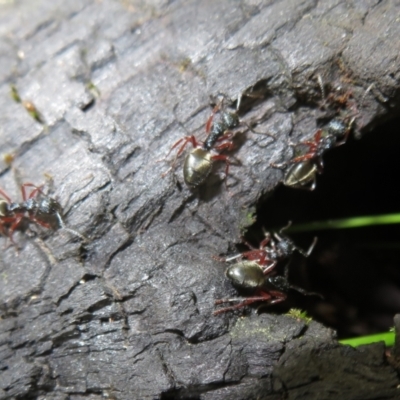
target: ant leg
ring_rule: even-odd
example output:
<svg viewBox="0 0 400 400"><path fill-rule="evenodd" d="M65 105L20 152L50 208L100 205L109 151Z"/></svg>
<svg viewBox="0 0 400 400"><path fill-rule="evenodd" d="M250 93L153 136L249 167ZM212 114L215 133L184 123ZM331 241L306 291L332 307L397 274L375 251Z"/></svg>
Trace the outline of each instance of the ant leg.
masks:
<svg viewBox="0 0 400 400"><path fill-rule="evenodd" d="M234 135L234 133L230 131L226 131L223 135L216 140L216 142L219 142L225 140L230 141ZM216 149L219 147L213 147Z"/></svg>
<svg viewBox="0 0 400 400"><path fill-rule="evenodd" d="M219 152L227 149L229 151L233 150L235 147L232 141L230 141L230 140L226 142L214 147L215 150ZM222 140L226 138L221 137L220 140L222 139Z"/></svg>
<svg viewBox="0 0 400 400"><path fill-rule="evenodd" d="M325 95L325 91L323 82L322 77L319 73L317 76L317 78L318 84L321 92L322 100L324 101L326 97Z"/></svg>
<svg viewBox="0 0 400 400"><path fill-rule="evenodd" d="M241 257L242 257L242 253L240 253L234 256L228 257L222 257L214 255L211 257L215 260L221 262L229 262Z"/></svg>
<svg viewBox="0 0 400 400"><path fill-rule="evenodd" d="M31 183L25 183L21 185L21 190L23 201L33 198L39 193L44 196L46 196L42 190L43 186L44 185L39 186L39 187ZM26 187L31 187L35 189L27 196L26 189Z"/></svg>
<svg viewBox="0 0 400 400"><path fill-rule="evenodd" d="M210 158L214 161L220 160L218 161L225 161L226 165L225 172L225 184L227 189L228 189L227 182L227 178L229 171L230 161L228 157L224 155L215 155Z"/></svg>
<svg viewBox="0 0 400 400"><path fill-rule="evenodd" d="M311 153L307 153L301 156L296 157L289 161L290 164L293 164L298 163L304 161L313 159L315 157L315 153L313 152L309 152Z"/></svg>
<svg viewBox="0 0 400 400"><path fill-rule="evenodd" d="M277 265L277 261L274 261L264 269L263 270L264 275L268 275L275 267Z"/></svg>
<svg viewBox="0 0 400 400"><path fill-rule="evenodd" d="M23 218L24 218L24 214L15 214L17 215L13 218L12 218L14 222L12 224L8 231L8 237L9 237L11 242L15 245L15 243L12 236L14 232L20 224Z"/></svg>
<svg viewBox="0 0 400 400"><path fill-rule="evenodd" d="M264 231L264 235L265 237L260 243L259 248L260 250L265 248L267 244L271 241L271 236L269 232Z"/></svg>
<svg viewBox="0 0 400 400"><path fill-rule="evenodd" d="M9 235L6 230L6 224L13 224L15 221L15 217L1 217L0 220L0 233L7 237Z"/></svg>
<svg viewBox="0 0 400 400"><path fill-rule="evenodd" d="M221 299L215 301L215 305L223 304L223 303L239 301L239 303L235 305L223 308L215 311L213 315L218 315L228 311L232 311L246 306L256 302L263 301L269 301L268 305L276 304L285 300L287 296L283 293L275 291L270 293L260 291L258 296L253 296L245 299L241 298ZM276 296L276 298L271 300L272 294Z"/></svg>
<svg viewBox="0 0 400 400"><path fill-rule="evenodd" d="M184 149L189 142L191 142L194 148L198 147L198 143L193 135L191 136L187 136L180 139L176 142L174 144L171 148L170 150L164 158L157 160L159 162L165 160L173 150L183 142L183 143L179 149L175 158L170 168L160 176L164 178L171 170L175 168L175 165L178 158L182 153Z"/></svg>
<svg viewBox="0 0 400 400"><path fill-rule="evenodd" d="M242 236L241 239L244 244L250 249L253 250L257 250L257 248L255 247L250 243Z"/></svg>
<svg viewBox="0 0 400 400"><path fill-rule="evenodd" d="M352 129L352 127L355 121L356 117L353 117L349 123L347 129L343 138L341 141L337 141L335 145L335 147L341 146L341 145L345 144L349 136Z"/></svg>
<svg viewBox="0 0 400 400"><path fill-rule="evenodd" d="M246 306L259 301L266 301L270 300L272 296L269 293L260 291L260 295L256 296L249 297L244 299L242 298L238 298L222 299L216 300L214 304L216 305L233 302L239 302L238 304L220 309L215 311L213 315L217 315L228 311L239 309Z"/></svg>
<svg viewBox="0 0 400 400"><path fill-rule="evenodd" d="M38 219L32 215L33 216L29 216L29 220L37 224L38 225L43 227L47 229L52 229L52 226L48 223L45 222Z"/></svg>
<svg viewBox="0 0 400 400"><path fill-rule="evenodd" d="M256 134L260 134L263 135L268 136L276 140L277 139L276 135L267 132L263 132L257 131L246 122L242 121L240 122L247 127L250 131Z"/></svg>
<svg viewBox="0 0 400 400"><path fill-rule="evenodd" d="M270 162L270 166L274 168L283 169L287 167L290 162L290 161L288 162L278 163Z"/></svg>
<svg viewBox="0 0 400 400"><path fill-rule="evenodd" d="M257 261L261 264L265 263L266 253L266 251L262 249L256 249L248 251L241 253L241 254L243 257L251 261Z"/></svg>
<svg viewBox="0 0 400 400"><path fill-rule="evenodd" d="M213 119L215 115L220 109L222 104L222 99L221 102L214 107L210 116L207 121L206 126L206 133L209 134L212 125Z"/></svg>
<svg viewBox="0 0 400 400"><path fill-rule="evenodd" d="M304 256L307 257L309 257L315 246L317 242L318 238L316 237L314 237L313 241L309 247L307 251L305 251L301 249L298 248L297 250Z"/></svg>
<svg viewBox="0 0 400 400"><path fill-rule="evenodd" d="M198 147L198 144L194 136L192 134L191 136L187 136L180 139L172 146L170 150L167 154L166 156L167 158L174 148L175 149L182 141L184 142L182 146L179 149L177 153L177 157L179 157L182 153L186 145L190 142L191 142L194 148Z"/></svg>
<svg viewBox="0 0 400 400"><path fill-rule="evenodd" d="M11 203L11 200L9 196L1 189L0 190L0 195L3 196L4 199L9 203Z"/></svg>
<svg viewBox="0 0 400 400"><path fill-rule="evenodd" d="M287 230L292 224L292 221L290 220L287 225L283 227L279 230L279 234L283 234L283 231Z"/></svg>
<svg viewBox="0 0 400 400"><path fill-rule="evenodd" d="M65 223L60 213L58 212L57 211L56 215L60 228L61 229L66 231L77 237L81 238L84 242L89 242L89 239L77 231L70 228L66 227Z"/></svg>

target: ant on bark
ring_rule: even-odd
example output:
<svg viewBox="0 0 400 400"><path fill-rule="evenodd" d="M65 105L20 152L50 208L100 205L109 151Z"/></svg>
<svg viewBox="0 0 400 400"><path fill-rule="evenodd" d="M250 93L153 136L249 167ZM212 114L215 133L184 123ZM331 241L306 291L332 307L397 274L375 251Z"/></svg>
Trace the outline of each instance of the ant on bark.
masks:
<svg viewBox="0 0 400 400"><path fill-rule="evenodd" d="M215 316L230 311L236 310L256 302L263 302L267 301L269 306L270 305L282 302L287 298L287 293L290 289L295 290L304 295L314 295L322 297L319 293L309 292L288 282L288 270L289 262L285 267L284 276L279 275L275 276L270 276L271 268L264 269L262 265L255 261L244 260L230 266L226 271L226 276L236 288L253 292L253 294L245 298L239 298L219 299L215 301L215 305L227 303L237 302L237 304L219 309L214 312Z"/></svg>
<svg viewBox="0 0 400 400"><path fill-rule="evenodd" d="M290 226L291 221L287 226L283 227L279 232L272 235L268 232L265 233L265 239L261 241L258 249L253 247L245 241L244 242L250 249L250 250L228 258L212 257L218 261L229 262L238 258L245 258L245 260L240 261L228 267L225 274L236 288L253 291L253 295L244 299L239 298L215 300L215 305L231 302L239 302L238 304L220 309L214 312L214 316L228 311L238 309L258 301L267 301L272 304L284 301L287 297L286 293L289 289L293 289L303 294L310 294L314 295L316 293L308 293L304 290L296 286L292 285L288 282L288 264L285 268L285 276L270 276L278 262L289 257L296 251L306 257L310 255L316 243L317 238L315 238L307 251L297 247L291 239L281 233Z"/></svg>
<svg viewBox="0 0 400 400"><path fill-rule="evenodd" d="M18 227L26 220L34 223L47 229L52 229L55 221L59 228L79 237L85 241L89 241L83 235L76 231L67 227L66 226L62 216L62 209L60 204L54 199L48 196L42 191L42 187L39 187L31 183L25 183L21 185L22 202L13 202L4 190L0 189L0 195L4 198L0 198L0 231L3 235L8 236L14 245L13 234ZM29 194L27 188L33 188Z"/></svg>
<svg viewBox="0 0 400 400"><path fill-rule="evenodd" d="M187 144L191 143L193 148L187 155L184 160L183 173L185 183L191 188L195 188L204 183L211 172L214 161L224 161L226 165L225 170L225 184L229 172L230 160L228 156L220 153L226 150L231 151L235 147L232 141L233 134L232 130L236 128L241 124L245 125L249 129L254 131L248 124L240 120L238 113L243 93L238 97L235 111L228 112L224 105L225 96L215 105L210 116L207 121L205 128L207 136L204 142L198 142L194 135L186 136L178 140L171 148L166 157L176 148L180 146L171 167L161 176L164 177L174 168L177 160L184 150ZM271 134L265 134L270 136L276 138ZM211 153L214 150L216 154Z"/></svg>
<svg viewBox="0 0 400 400"><path fill-rule="evenodd" d="M294 188L310 190L314 190L316 186L316 175L323 173L323 161L322 156L330 149L345 144L353 127L356 116L339 116L334 118L327 124L315 132L312 139L300 142L296 144L290 142L289 145L295 148L302 146L307 147L307 151L303 154L296 156L287 162L281 163L269 163L272 167L281 169L289 166L285 173L283 181L284 185ZM338 103L341 107L348 108L348 101L352 93L348 91L341 95L336 96L332 94L327 99L334 103ZM326 101L324 87L321 76L319 74L318 81L322 96L324 103ZM374 85L370 85L364 95L361 104L363 103L366 95Z"/></svg>

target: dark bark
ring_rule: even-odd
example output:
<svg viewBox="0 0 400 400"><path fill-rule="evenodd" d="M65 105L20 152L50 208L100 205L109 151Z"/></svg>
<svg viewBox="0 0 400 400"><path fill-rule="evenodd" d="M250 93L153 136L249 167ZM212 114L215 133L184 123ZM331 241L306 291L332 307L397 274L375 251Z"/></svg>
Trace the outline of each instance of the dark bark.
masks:
<svg viewBox="0 0 400 400"><path fill-rule="evenodd" d="M254 206L279 183L283 173L268 164L293 157L287 138L310 137L316 128L316 118L324 115L316 78L319 73L326 82L343 83L359 105L367 87L374 82L374 87L365 97L355 131L362 132L386 119L393 118L399 108L400 7L393 2L295 1L178 2L92 1L33 1L0 5L1 32L0 49L1 154L15 154L14 166L24 182L43 183L45 173L54 177L54 195L64 208L67 225L92 239L88 245L62 231L40 233L43 242L23 231L14 236L22 248L17 255L14 246L2 250L0 289L0 399L23 398L59 399L102 398L134 399L173 398L225 399L236 398L301 399L395 399L399 380L394 368L387 363L380 344L356 350L336 344L333 332L314 322L310 324L285 316L265 314L239 319L233 313L213 317L215 299L236 293L224 279L225 266L210 257L216 254L228 254L240 240L241 231L250 224ZM278 135L276 142L267 135L251 133L240 127L226 191L220 175L224 168L217 164L206 184L194 192L183 184L181 159L177 164L176 175L160 176L169 166L167 161L159 162L177 139L191 132L204 139L204 125L210 113L209 97L222 93L233 100L244 91L252 89L262 97L245 99L241 119L257 123L256 131ZM1 186L15 199L20 195L9 164L1 160ZM13 83L22 99L33 102L45 124L36 121L8 95Z"/></svg>

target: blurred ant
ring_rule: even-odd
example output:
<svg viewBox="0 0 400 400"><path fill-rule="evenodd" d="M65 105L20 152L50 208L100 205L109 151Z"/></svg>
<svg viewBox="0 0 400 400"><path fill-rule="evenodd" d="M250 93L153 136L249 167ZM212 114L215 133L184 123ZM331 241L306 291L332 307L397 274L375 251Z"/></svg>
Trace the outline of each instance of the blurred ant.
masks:
<svg viewBox="0 0 400 400"><path fill-rule="evenodd" d="M67 231L74 235L79 237L85 241L88 240L83 235L76 231L66 227L65 223L62 216L62 209L60 204L54 199L48 196L42 191L42 187L38 187L31 183L26 183L21 186L22 197L23 201L18 203L12 202L10 197L0 188L0 195L4 198L0 198L0 231L3 235L8 236L14 245L13 234L17 228L21 225L24 220L28 220L47 229L51 229L56 221L60 229ZM28 195L27 188L34 188Z"/></svg>
<svg viewBox="0 0 400 400"><path fill-rule="evenodd" d="M236 310L256 302L268 302L268 305L276 304L284 301L287 297L287 292L292 289L304 295L314 295L322 297L319 293L309 292L288 282L288 262L285 267L284 276L268 276L270 272L270 268L266 269L256 261L249 261L245 260L232 265L226 270L226 276L236 288L254 292L253 295L245 298L238 298L220 299L215 301L215 305L234 302L238 302L237 304L219 309L214 312L215 316L230 311Z"/></svg>
<svg viewBox="0 0 400 400"><path fill-rule="evenodd" d="M292 285L287 281L288 270L288 266L285 267L285 276L269 276L279 261L287 258L297 251L305 257L310 255L317 241L315 237L307 251L297 247L291 239L283 235L283 231L291 225L291 220L287 226L283 227L279 232L272 235L268 232L265 233L265 239L261 241L258 250L245 241L244 242L251 250L239 254L228 258L212 257L218 261L229 262L240 257L247 259L237 262L226 269L226 276L236 288L255 291L254 296L244 299L226 299L216 300L215 304L218 305L227 302L241 301L236 305L218 310L213 315L240 308L258 301L269 301L269 304L274 304L285 300L287 296L285 293L290 289L294 289L303 294L308 294L302 289Z"/></svg>
<svg viewBox="0 0 400 400"><path fill-rule="evenodd" d="M207 121L205 128L207 136L203 143L199 143L193 135L184 137L178 140L171 148L166 157L176 148L180 146L171 167L161 176L164 177L174 168L177 160L188 143L192 144L193 148L185 158L183 169L184 182L191 188L195 188L205 182L211 172L214 161L224 161L226 165L225 172L225 185L229 170L230 162L229 157L220 153L226 150L230 151L235 148L232 141L233 133L231 130L237 128L241 123L253 130L249 125L239 119L238 111L241 103L242 95L240 95L237 101L237 105L235 111L231 112L226 111L223 103L225 98L224 96L213 109L211 114ZM212 154L213 149L217 154ZM268 135L276 138L271 134L266 134Z"/></svg>
<svg viewBox="0 0 400 400"><path fill-rule="evenodd" d="M317 130L312 139L300 142L296 144L289 143L290 146L295 147L306 146L308 150L304 154L297 156L286 162L278 164L276 163L269 163L273 168L283 168L290 166L285 173L283 181L284 185L294 188L299 188L313 191L316 186L316 175L322 173L323 169L323 161L322 157L325 152L330 149L345 144L353 127L354 122L356 118L355 116L337 117L333 119L325 126ZM348 100L351 96L350 91L344 94L336 97L332 95L331 100L339 103L343 106L347 106ZM325 94L322 79L319 75L318 80L323 100L325 100ZM363 97L361 104L364 100L366 95L374 85L370 85Z"/></svg>

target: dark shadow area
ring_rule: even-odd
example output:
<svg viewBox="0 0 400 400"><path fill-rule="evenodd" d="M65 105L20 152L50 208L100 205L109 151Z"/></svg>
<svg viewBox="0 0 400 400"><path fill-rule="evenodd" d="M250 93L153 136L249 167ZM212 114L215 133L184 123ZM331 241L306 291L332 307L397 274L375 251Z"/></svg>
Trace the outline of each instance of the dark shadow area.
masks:
<svg viewBox="0 0 400 400"><path fill-rule="evenodd" d="M308 232L303 234L288 234L300 246L307 249L314 236L318 236L318 242L311 256L306 259L297 254L292 259L290 266L290 281L308 290L321 293L325 300L291 293L284 307L304 308L317 320L336 329L340 338L384 331L393 325L393 316L400 311L400 225L378 225L373 227ZM360 140L350 139L346 145L329 151L324 157L325 172L318 177L316 190L312 192L291 189L282 186L277 189L272 196L259 207L257 228L275 229L285 225L290 219L295 224L341 218L398 213L400 208L400 193L398 183L400 136L398 132L399 119L390 122L367 134ZM254 243L258 243L255 235Z"/></svg>

